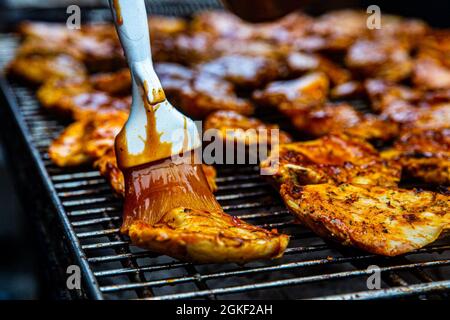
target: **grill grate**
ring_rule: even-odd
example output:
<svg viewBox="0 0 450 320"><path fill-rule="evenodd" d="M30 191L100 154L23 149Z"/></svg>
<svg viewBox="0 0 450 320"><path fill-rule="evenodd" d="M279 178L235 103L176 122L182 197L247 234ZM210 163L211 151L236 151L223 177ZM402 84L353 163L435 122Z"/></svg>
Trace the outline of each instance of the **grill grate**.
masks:
<svg viewBox="0 0 450 320"><path fill-rule="evenodd" d="M165 299L197 298L216 299L268 298L275 299L300 298L369 299L417 296L424 298L431 294L446 297L450 287L450 245L442 239L432 245L400 258L385 258L328 243L294 221L271 186L259 177L257 166L218 167L218 187L217 198L226 211L254 224L267 228L276 228L280 231L291 235L291 243L283 259L250 263L245 266L238 266L234 264L216 265L196 265L179 261L131 246L128 240L118 232L121 221L121 201L113 196L105 180L92 168L61 169L52 164L47 153L48 144L60 133L64 126L58 119L40 109L32 90L18 84L5 80L2 85L11 108L23 130L51 196L74 255L75 261L81 266L85 282L84 289L90 298L101 299L122 299L126 298ZM0 67L11 58L19 40L11 35L0 35ZM382 290L368 291L366 283L369 265L378 265L382 273Z"/></svg>

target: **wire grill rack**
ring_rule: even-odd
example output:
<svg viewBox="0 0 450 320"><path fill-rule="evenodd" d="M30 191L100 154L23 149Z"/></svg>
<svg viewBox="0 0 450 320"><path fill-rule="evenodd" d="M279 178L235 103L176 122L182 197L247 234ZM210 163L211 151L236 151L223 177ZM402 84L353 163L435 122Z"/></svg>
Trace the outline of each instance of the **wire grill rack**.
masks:
<svg viewBox="0 0 450 320"><path fill-rule="evenodd" d="M217 198L226 211L249 222L269 229L276 228L281 232L291 234L291 241L284 257L278 260L254 262L241 266L234 264L212 265L197 265L183 262L134 247L118 232L121 221L121 201L113 195L105 180L92 168L61 169L52 164L47 153L48 146L64 127L61 120L47 113L40 108L32 89L2 78L0 84L7 103L6 107L10 108L34 158L50 197L76 264L82 268L83 290L90 299L180 299L184 298L221 299L279 299L302 298L337 299L368 299L417 297L422 298L447 298L450 291L450 244L444 237L427 247L402 257L385 258L326 242L304 227L296 223L286 210L274 189L259 176L256 166L218 167L218 187ZM12 58L19 40L11 34L0 35L0 67ZM382 276L382 288L378 290L368 290L367 279L373 273L366 268L373 265L378 266Z"/></svg>

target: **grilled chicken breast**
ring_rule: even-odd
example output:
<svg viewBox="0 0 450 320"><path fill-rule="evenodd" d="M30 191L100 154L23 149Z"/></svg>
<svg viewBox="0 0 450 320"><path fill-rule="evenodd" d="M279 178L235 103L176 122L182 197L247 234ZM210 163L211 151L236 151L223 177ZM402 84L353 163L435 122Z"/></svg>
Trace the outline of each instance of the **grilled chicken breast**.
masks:
<svg viewBox="0 0 450 320"><path fill-rule="evenodd" d="M368 143L360 139L344 135L329 135L316 140L304 142L297 142L281 145L272 151L269 157L261 163L261 167L269 177L279 185L286 183L298 185L329 183L335 184L350 183L387 186L396 186L400 179L400 166L391 161L387 161L381 158L377 151Z"/></svg>
<svg viewBox="0 0 450 320"><path fill-rule="evenodd" d="M384 158L396 161L402 166L403 170L408 176L420 179L429 183L450 185L450 127L438 129L416 130L404 133L395 143L392 149L384 151L382 154Z"/></svg>
<svg viewBox="0 0 450 320"><path fill-rule="evenodd" d="M157 224L151 225L143 221L135 221L129 224L126 228L122 227L121 231L129 236L133 244L148 249L186 261L201 263L217 263L234 262L242 264L249 261L260 259L277 258L282 255L288 244L289 239L287 235L279 234L275 231L270 231L248 224L236 217L229 216L223 212L211 212L181 208L176 208L166 213Z"/></svg>
<svg viewBox="0 0 450 320"><path fill-rule="evenodd" d="M412 190L406 190L390 187L344 184L339 185L325 184L298 186L291 184L283 184L280 192L284 201L292 213L302 222L319 235L333 240L345 245L351 245L376 254L391 256L403 254L422 247L436 240L450 221L450 196L431 192Z"/></svg>

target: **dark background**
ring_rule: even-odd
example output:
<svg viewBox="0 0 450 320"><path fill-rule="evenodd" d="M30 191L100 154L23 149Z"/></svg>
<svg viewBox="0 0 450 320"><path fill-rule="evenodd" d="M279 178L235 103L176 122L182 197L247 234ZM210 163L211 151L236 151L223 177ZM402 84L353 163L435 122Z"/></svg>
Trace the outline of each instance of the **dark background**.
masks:
<svg viewBox="0 0 450 320"><path fill-rule="evenodd" d="M32 236L31 225L20 206L20 191L14 188L14 174L8 168L4 154L4 150L0 139L0 255L0 299L34 299L42 297L40 288L43 286L38 268L37 257L38 253ZM396 13L405 16L418 17L424 19L431 25L437 27L448 27L450 23L450 0L407 1L399 0L375 1L327 1L319 0L309 9L314 13L320 13L330 7L335 8L343 5L352 7L359 6L365 7L375 4L380 6L382 12ZM39 19L41 10L48 5L60 7L53 16L55 20L65 19L65 7L70 4L81 3L93 5L97 7L105 6L106 1L64 1L22 0L18 1L8 0L0 0L0 30L11 30L16 22L21 19L21 12L26 11L31 14L35 19ZM5 107L0 105L0 116L4 116L1 109Z"/></svg>

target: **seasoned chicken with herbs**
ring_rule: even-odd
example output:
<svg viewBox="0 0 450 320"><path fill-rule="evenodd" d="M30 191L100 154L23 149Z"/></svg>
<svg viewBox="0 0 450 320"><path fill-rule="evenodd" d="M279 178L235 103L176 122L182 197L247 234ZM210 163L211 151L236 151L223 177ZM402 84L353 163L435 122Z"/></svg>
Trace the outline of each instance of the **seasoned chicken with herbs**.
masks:
<svg viewBox="0 0 450 320"><path fill-rule="evenodd" d="M399 165L392 161L382 159L377 151L369 144L363 140L345 135L329 135L317 140L284 144L273 150L268 158L261 163L261 169L265 171L265 174L279 185L286 183L292 183L298 185L329 183L337 184L348 183L388 186L396 186L400 179L401 170Z"/></svg>
<svg viewBox="0 0 450 320"><path fill-rule="evenodd" d="M407 176L416 178L424 181L428 183L450 185L450 123L448 128L435 129L417 130L404 133L395 143L392 149L387 150L382 153L383 157L397 162L402 166L403 170Z"/></svg>
<svg viewBox="0 0 450 320"><path fill-rule="evenodd" d="M435 241L450 222L450 196L432 192L413 190L407 190L390 187L367 185L345 184L338 185L330 184L320 184L301 186L290 184L284 184L281 188L280 193L289 210L304 224L320 236L331 239L344 245L350 245L379 255L394 256L406 253L423 247Z"/></svg>
<svg viewBox="0 0 450 320"><path fill-rule="evenodd" d="M341 103L337 104L328 104L321 108L305 111L296 112L295 110L290 111L288 115L294 127L301 131L309 134L313 136L322 136L326 134L343 132L368 140L374 140L387 141L398 135L399 128L397 124L387 119L374 115L368 114L364 114L356 110L350 105L346 103Z"/></svg>

